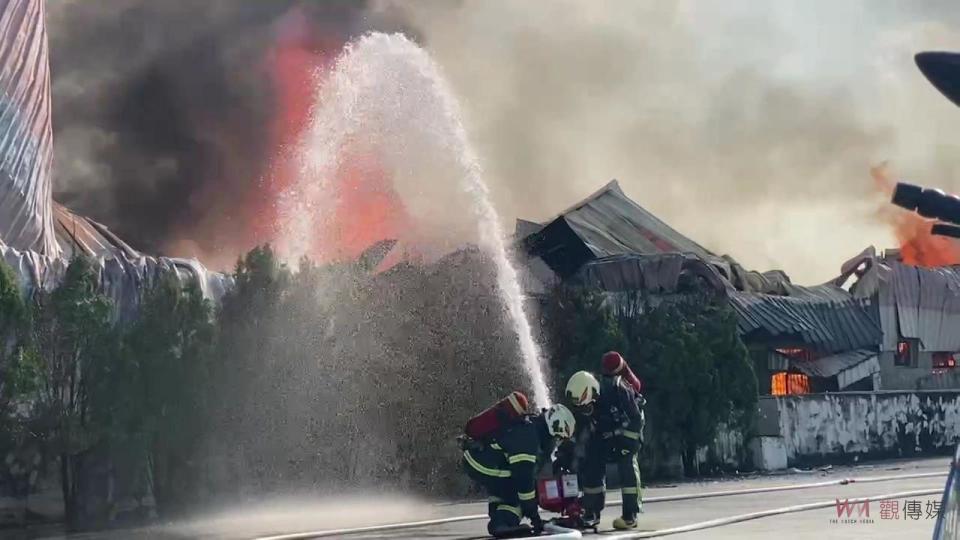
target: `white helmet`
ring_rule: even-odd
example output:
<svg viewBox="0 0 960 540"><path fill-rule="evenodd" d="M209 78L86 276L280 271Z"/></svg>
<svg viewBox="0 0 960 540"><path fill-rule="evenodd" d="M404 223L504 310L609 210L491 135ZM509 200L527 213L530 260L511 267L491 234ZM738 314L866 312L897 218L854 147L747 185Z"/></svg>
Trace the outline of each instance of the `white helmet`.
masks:
<svg viewBox="0 0 960 540"><path fill-rule="evenodd" d="M566 386L566 394L571 403L577 406L585 406L594 402L598 397L600 390L600 386L597 380L590 372L584 371L579 371L571 376Z"/></svg>
<svg viewBox="0 0 960 540"><path fill-rule="evenodd" d="M544 416L548 430L554 437L569 438L573 436L576 424L574 416L570 410L565 406L561 404L555 404L545 411Z"/></svg>

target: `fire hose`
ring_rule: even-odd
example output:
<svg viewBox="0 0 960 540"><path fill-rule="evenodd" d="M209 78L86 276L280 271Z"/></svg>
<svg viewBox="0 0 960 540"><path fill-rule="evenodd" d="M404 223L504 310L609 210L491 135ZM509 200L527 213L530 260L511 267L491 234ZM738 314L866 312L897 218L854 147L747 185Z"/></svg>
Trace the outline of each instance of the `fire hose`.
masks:
<svg viewBox="0 0 960 540"><path fill-rule="evenodd" d="M923 473L857 478L845 478L831 481L791 485L787 485L675 495L648 498L643 500L644 504L771 492L810 489L856 483L867 483L947 476L948 471L943 472ZM260 537L256 540L302 540L356 534L384 532L433 526L487 519L487 513L446 518L354 528L305 532ZM834 501L781 508L693 524L671 529L632 534L648 536L620 536L615 538L647 538L661 535L674 534L687 531L686 527L708 528L745 521L782 513L789 513L828 507L835 504ZM872 500L900 498L938 493L940 489L917 492L906 492L866 498ZM551 524L549 531L554 531L558 534L572 534L568 536L555 536L551 533L551 538L581 538L579 531L559 528ZM621 500L608 501L607 506L618 506L622 504ZM864 499L850 499L861 503Z"/></svg>

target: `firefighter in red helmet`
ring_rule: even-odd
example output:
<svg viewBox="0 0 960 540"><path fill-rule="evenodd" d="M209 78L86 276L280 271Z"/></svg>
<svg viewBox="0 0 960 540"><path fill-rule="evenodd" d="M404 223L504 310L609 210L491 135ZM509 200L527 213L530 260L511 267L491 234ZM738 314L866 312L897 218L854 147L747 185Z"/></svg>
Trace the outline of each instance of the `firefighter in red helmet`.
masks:
<svg viewBox="0 0 960 540"><path fill-rule="evenodd" d="M539 514L536 494L536 478L543 465L549 461L557 440L569 439L575 431L575 417L565 406L556 404L538 414L509 418L501 414L495 424L477 438L469 437L464 443L463 466L469 477L489 493L488 508L489 521L488 532L495 537L507 537L542 531L543 524ZM530 519L530 526L520 524L522 518Z"/></svg>

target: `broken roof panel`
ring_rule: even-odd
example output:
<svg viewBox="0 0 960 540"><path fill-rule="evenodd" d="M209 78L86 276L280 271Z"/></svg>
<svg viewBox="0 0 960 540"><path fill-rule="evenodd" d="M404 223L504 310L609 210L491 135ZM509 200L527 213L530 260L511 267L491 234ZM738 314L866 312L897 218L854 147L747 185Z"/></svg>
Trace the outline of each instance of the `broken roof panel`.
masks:
<svg viewBox="0 0 960 540"><path fill-rule="evenodd" d="M831 353L860 348L877 348L882 337L878 319L866 301L854 298L844 291L831 285L823 285L816 287L802 288L805 292L797 296L780 296L734 291L729 292L731 304L738 314L738 325L742 334L751 334L788 344L803 345L825 353Z"/></svg>
<svg viewBox="0 0 960 540"><path fill-rule="evenodd" d="M774 352L772 360L784 365L789 369L795 370L812 377L822 378L837 377L838 388L843 389L860 380L880 371L876 350L864 349L857 349L840 353L813 360L805 360L788 357Z"/></svg>
<svg viewBox="0 0 960 540"><path fill-rule="evenodd" d="M562 213L526 239L527 248L533 254L541 257L559 272L568 275L573 273L589 260L625 254L649 254L675 252L693 253L705 259L716 258L713 254L692 240L675 230L626 196L614 180L592 195ZM518 236L521 230L531 231L535 228L518 222Z"/></svg>
<svg viewBox="0 0 960 540"><path fill-rule="evenodd" d="M960 333L955 330L960 327L960 267L955 266L932 268L920 268L904 264L897 261L888 261L887 264L891 270L891 278L881 282L880 289L888 288L892 285L900 337L919 339L922 350L948 352L960 351ZM889 328L886 330L896 336L898 328Z"/></svg>
<svg viewBox="0 0 960 540"><path fill-rule="evenodd" d="M639 290L656 293L670 293L676 291L684 274L701 278L713 290L723 290L727 288L727 284L717 269L691 254L675 253L644 255L631 254L607 257L590 262L583 266L577 276L580 281L606 291L622 291Z"/></svg>
<svg viewBox="0 0 960 540"><path fill-rule="evenodd" d="M787 357L789 366L811 377L832 377L865 361L878 355L876 351L867 349L858 349L847 351L813 360L806 360Z"/></svg>

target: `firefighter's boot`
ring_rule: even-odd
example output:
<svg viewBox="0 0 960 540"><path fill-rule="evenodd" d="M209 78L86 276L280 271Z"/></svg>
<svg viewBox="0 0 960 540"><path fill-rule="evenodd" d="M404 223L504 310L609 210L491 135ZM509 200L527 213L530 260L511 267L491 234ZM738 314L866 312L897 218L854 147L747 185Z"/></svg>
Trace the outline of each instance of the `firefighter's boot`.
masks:
<svg viewBox="0 0 960 540"><path fill-rule="evenodd" d="M617 518L613 521L613 525L614 529L619 530L624 530L633 529L637 527L637 520L635 515L633 516L622 516Z"/></svg>

